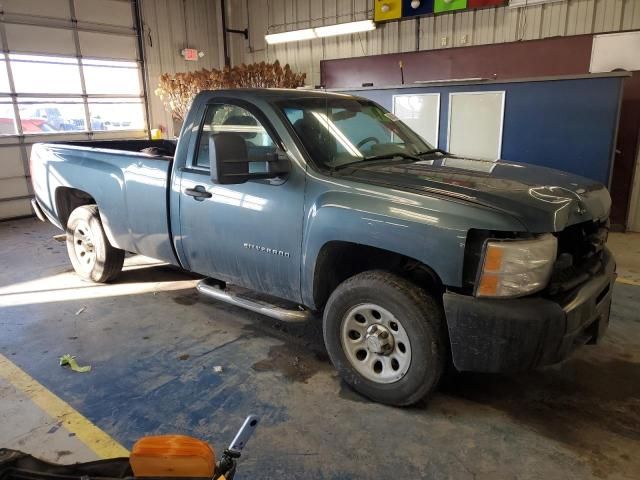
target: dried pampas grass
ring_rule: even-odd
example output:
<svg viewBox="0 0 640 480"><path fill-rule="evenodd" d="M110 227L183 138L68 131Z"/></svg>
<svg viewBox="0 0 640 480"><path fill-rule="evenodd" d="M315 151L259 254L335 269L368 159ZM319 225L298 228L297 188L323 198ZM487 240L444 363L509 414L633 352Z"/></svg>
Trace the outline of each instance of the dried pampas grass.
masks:
<svg viewBox="0 0 640 480"><path fill-rule="evenodd" d="M201 91L231 88L296 88L304 85L306 73L299 74L292 71L287 63L283 68L277 60L273 63L257 63L232 67L226 66L221 70L214 69L210 70L204 69L192 72L160 75L158 88L154 92L162 100L166 108L172 115L174 119L183 120L187 113L195 96Z"/></svg>

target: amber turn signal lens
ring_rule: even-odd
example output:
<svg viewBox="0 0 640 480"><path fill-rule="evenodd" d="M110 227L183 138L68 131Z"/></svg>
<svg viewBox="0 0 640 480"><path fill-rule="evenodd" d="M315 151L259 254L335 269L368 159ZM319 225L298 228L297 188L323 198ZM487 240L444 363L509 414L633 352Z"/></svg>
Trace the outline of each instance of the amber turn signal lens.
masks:
<svg viewBox="0 0 640 480"><path fill-rule="evenodd" d="M483 272L499 272L501 268L503 256L503 250L500 248L489 244L486 251L484 261L484 265Z"/></svg>
<svg viewBox="0 0 640 480"><path fill-rule="evenodd" d="M482 296L493 296L497 294L499 280L497 275L492 275L491 272L500 272L503 258L503 250L500 248L490 244L488 244L485 254L481 278L478 288L478 294Z"/></svg>
<svg viewBox="0 0 640 480"><path fill-rule="evenodd" d="M179 435L166 435L164 436L151 436L140 439L133 447L130 457L130 463L135 477L191 477L212 478L215 472L215 454L212 448L205 442L191 437Z"/></svg>
<svg viewBox="0 0 640 480"><path fill-rule="evenodd" d="M497 293L498 287L498 281L499 277L497 275L487 274L483 274L480 280L480 283L478 289L478 294L482 296L493 296Z"/></svg>

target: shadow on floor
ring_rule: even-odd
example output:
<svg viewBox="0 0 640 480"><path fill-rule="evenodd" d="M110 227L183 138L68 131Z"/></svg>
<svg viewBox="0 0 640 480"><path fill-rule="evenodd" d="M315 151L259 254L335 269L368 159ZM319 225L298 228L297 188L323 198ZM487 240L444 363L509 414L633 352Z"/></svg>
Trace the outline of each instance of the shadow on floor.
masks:
<svg viewBox="0 0 640 480"><path fill-rule="evenodd" d="M126 268L121 272L113 283L148 283L176 281L205 278L203 276L189 272L174 266L161 263L163 264L156 264L144 265Z"/></svg>
<svg viewBox="0 0 640 480"><path fill-rule="evenodd" d="M631 460L627 453L619 453L607 444L614 437L640 443L640 363L636 363L627 358L589 359L579 355L558 366L518 375L461 374L444 389L443 394L463 401L466 407L465 415L473 405L499 410L513 419L516 423L534 431L552 441L560 442L585 457L596 477L604 478L615 471L617 463ZM600 352L607 347L599 346Z"/></svg>

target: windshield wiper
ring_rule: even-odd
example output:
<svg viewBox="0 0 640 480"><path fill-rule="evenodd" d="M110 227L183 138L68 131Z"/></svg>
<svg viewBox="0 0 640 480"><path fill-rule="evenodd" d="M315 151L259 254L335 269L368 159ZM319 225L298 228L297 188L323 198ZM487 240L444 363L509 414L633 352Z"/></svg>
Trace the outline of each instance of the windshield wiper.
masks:
<svg viewBox="0 0 640 480"><path fill-rule="evenodd" d="M354 166L376 161L385 160L390 160L397 159L419 161L423 161L423 159L415 155L411 155L403 152L397 152L391 153L378 155L374 156L366 157L364 159L337 166L332 169L334 171L340 170Z"/></svg>
<svg viewBox="0 0 640 480"><path fill-rule="evenodd" d="M415 155L426 155L436 153L440 153L445 155L449 155L449 152L439 148L435 148L424 151L416 153Z"/></svg>

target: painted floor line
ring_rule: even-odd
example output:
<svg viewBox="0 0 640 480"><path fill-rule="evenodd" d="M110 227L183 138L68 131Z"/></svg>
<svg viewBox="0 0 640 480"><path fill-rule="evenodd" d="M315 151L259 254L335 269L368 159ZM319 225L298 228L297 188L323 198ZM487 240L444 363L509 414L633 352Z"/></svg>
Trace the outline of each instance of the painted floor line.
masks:
<svg viewBox="0 0 640 480"><path fill-rule="evenodd" d="M23 393L35 404L46 413L60 422L70 432L75 434L77 438L95 453L99 458L106 458L129 457L129 451L98 427L68 404L30 376L7 358L0 353L0 376L10 383L18 390Z"/></svg>
<svg viewBox="0 0 640 480"><path fill-rule="evenodd" d="M619 277L615 280L619 283L630 285L633 285L640 286L640 280L633 279L621 277Z"/></svg>

